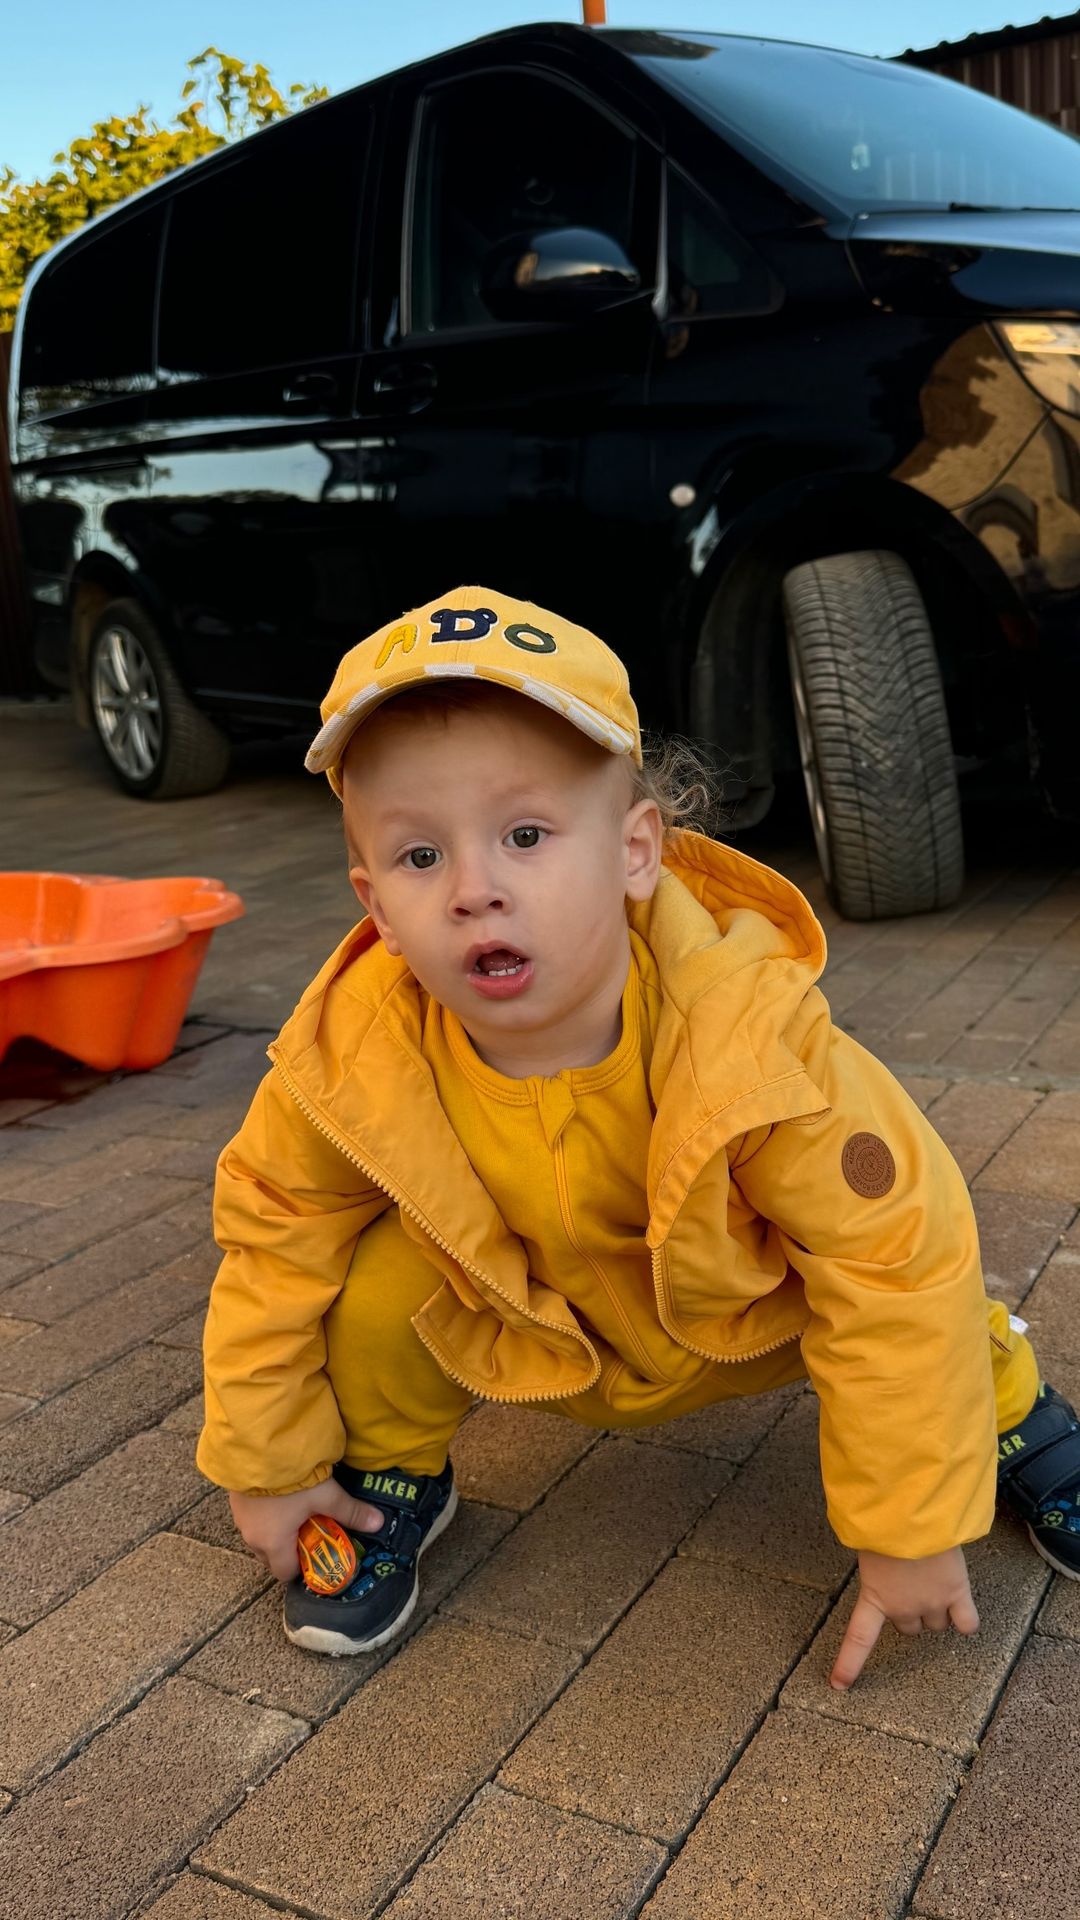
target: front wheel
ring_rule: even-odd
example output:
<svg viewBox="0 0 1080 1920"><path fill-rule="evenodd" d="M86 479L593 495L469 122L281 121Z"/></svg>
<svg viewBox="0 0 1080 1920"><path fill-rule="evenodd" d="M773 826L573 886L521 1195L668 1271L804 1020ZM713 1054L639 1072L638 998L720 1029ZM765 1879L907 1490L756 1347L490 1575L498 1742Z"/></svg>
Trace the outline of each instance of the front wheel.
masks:
<svg viewBox="0 0 1080 1920"><path fill-rule="evenodd" d="M229 767L229 742L211 720L192 704L179 681L157 629L142 606L132 599L117 599L104 607L90 637L88 688L92 724L110 771L124 791L137 797L168 799L206 792L219 785Z"/></svg>
<svg viewBox="0 0 1080 1920"><path fill-rule="evenodd" d="M836 555L795 567L784 579L783 600L797 733L814 834L829 897L840 913L856 921L901 916L947 907L957 899L963 883L963 850L958 790L948 720L933 634L918 587L906 563L892 552L870 551Z"/></svg>

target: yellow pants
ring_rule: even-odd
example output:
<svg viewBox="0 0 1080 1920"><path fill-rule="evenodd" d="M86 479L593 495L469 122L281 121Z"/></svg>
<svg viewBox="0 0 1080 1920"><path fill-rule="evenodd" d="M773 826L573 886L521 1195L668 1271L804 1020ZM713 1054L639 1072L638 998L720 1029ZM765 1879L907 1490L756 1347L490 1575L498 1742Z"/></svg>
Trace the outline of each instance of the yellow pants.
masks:
<svg viewBox="0 0 1080 1920"><path fill-rule="evenodd" d="M346 1284L326 1319L328 1370L346 1430L345 1463L362 1468L404 1467L425 1475L440 1472L446 1460L449 1444L474 1397L445 1374L412 1327L411 1318L436 1289L439 1275L401 1228L396 1210L377 1219L361 1236ZM634 1392L632 1410L620 1400L616 1365L589 1391L535 1404L596 1428L631 1428L655 1424L724 1400L758 1394L806 1377L799 1342L792 1341L774 1352L742 1362L707 1364L690 1386L663 1386ZM998 1433L1017 1424L1031 1410L1041 1377L1033 1350L1024 1336L1011 1328L1007 1305L988 1299L988 1334L995 1387Z"/></svg>

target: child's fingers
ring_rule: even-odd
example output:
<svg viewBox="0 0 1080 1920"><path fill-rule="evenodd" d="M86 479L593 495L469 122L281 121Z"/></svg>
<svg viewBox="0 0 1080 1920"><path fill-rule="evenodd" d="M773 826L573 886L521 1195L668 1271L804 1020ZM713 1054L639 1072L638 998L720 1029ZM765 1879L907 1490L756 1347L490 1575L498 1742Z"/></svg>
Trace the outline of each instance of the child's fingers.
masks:
<svg viewBox="0 0 1080 1920"><path fill-rule="evenodd" d="M285 1540L259 1551L257 1556L262 1559L275 1579L283 1583L287 1583L296 1577L299 1571L295 1534Z"/></svg>
<svg viewBox="0 0 1080 1920"><path fill-rule="evenodd" d="M880 1636L886 1617L880 1609L860 1594L855 1604L845 1635L830 1676L830 1686L843 1691L857 1679Z"/></svg>
<svg viewBox="0 0 1080 1920"><path fill-rule="evenodd" d="M962 1634L969 1635L975 1634L979 1630L980 1622L976 1607L969 1590L962 1598L953 1602L949 1609L951 1621L956 1630Z"/></svg>
<svg viewBox="0 0 1080 1920"><path fill-rule="evenodd" d="M356 1499L347 1492L337 1481L328 1483L317 1510L326 1513L354 1532L374 1532L380 1529L386 1518L384 1513L366 1502Z"/></svg>

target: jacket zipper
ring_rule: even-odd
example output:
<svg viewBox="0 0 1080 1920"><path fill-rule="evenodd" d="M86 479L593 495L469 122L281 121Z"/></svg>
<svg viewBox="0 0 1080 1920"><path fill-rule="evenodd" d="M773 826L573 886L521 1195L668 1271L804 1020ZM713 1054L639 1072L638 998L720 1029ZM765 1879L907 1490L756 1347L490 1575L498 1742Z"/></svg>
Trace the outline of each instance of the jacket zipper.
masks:
<svg viewBox="0 0 1080 1920"><path fill-rule="evenodd" d="M487 1275L466 1260L436 1232L426 1217L383 1176L361 1159L347 1142L329 1126L303 1096L279 1059L271 1055L273 1064L291 1097L310 1123L374 1184L414 1220L435 1244L481 1284L510 1306L516 1305ZM533 1321L564 1336L578 1339L588 1352L595 1368L594 1379L555 1395L528 1390L499 1396L500 1400L524 1401L567 1398L590 1389L601 1376L599 1357L587 1338L535 1313L519 1308ZM432 1341L417 1327L419 1336L445 1372L465 1390L476 1395L479 1391L474 1384L448 1366Z"/></svg>
<svg viewBox="0 0 1080 1920"><path fill-rule="evenodd" d="M801 1332L796 1331L748 1351L735 1354L717 1353L704 1348L691 1340L683 1333L678 1336L679 1344L716 1364L737 1364L744 1361L757 1359L801 1338ZM662 1272L662 1249L657 1249L652 1252L653 1279L658 1311L662 1326L665 1324L661 1310L663 1303Z"/></svg>
<svg viewBox="0 0 1080 1920"><path fill-rule="evenodd" d="M599 1282L623 1329L627 1342L635 1354L642 1377L654 1384L666 1384L661 1380L657 1380L653 1366L621 1303L614 1290L610 1287L599 1263L591 1258L581 1244L576 1232L566 1184L563 1144L561 1134L554 1149L554 1161L558 1196L564 1229L575 1252L590 1268Z"/></svg>

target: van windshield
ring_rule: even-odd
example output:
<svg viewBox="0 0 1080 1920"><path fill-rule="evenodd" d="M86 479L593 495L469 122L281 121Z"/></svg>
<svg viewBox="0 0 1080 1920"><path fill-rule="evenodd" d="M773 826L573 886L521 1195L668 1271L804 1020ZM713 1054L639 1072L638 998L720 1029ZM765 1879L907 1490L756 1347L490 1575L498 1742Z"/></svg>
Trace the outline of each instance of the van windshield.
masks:
<svg viewBox="0 0 1080 1920"><path fill-rule="evenodd" d="M637 63L774 176L802 189L804 197L850 212L910 208L1080 208L1080 141L981 92L904 64L796 44L720 35L625 33L618 41Z"/></svg>

